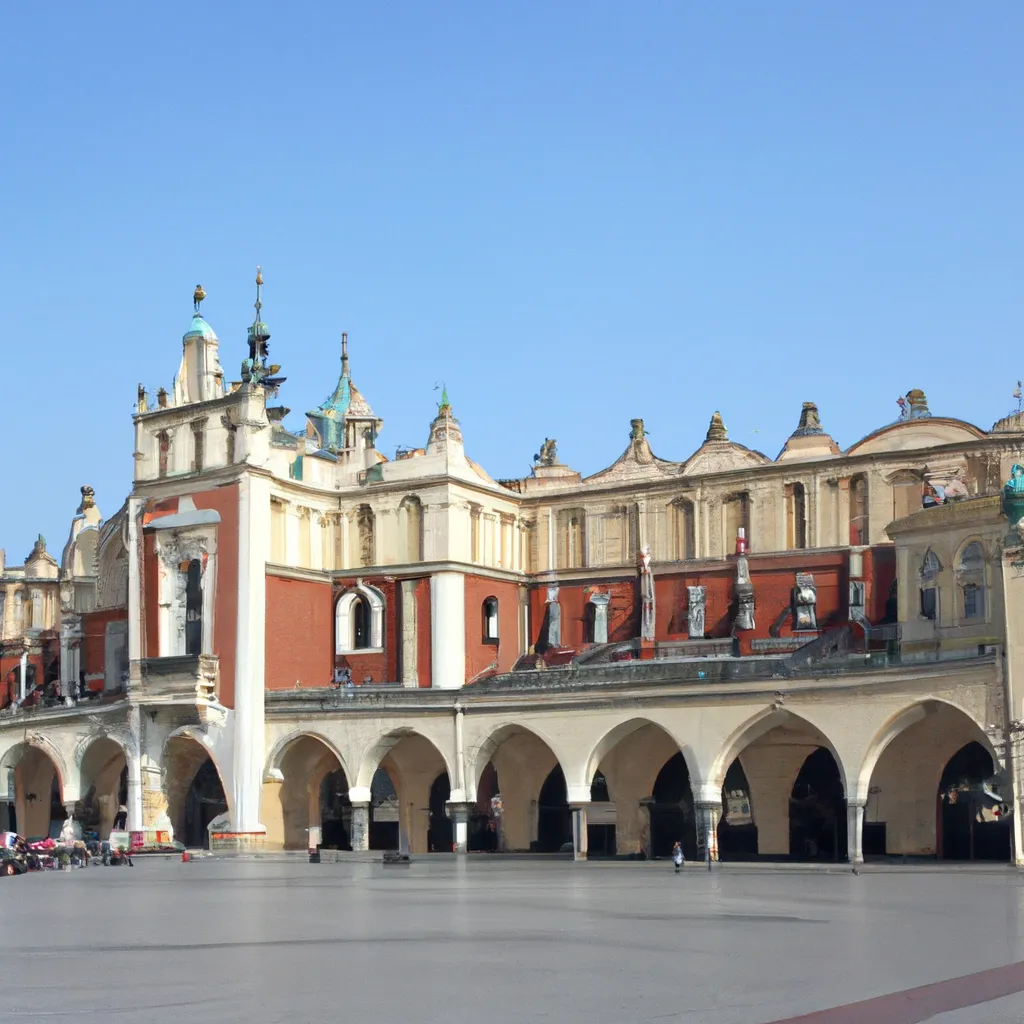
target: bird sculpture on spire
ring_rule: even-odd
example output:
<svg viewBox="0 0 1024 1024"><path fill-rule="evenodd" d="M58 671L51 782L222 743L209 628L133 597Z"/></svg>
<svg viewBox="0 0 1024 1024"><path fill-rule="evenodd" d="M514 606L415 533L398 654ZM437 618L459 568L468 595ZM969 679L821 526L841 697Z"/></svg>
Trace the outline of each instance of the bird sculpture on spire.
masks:
<svg viewBox="0 0 1024 1024"><path fill-rule="evenodd" d="M206 298L206 293L201 284L197 284L194 293L194 309L196 314L199 315L202 301Z"/></svg>

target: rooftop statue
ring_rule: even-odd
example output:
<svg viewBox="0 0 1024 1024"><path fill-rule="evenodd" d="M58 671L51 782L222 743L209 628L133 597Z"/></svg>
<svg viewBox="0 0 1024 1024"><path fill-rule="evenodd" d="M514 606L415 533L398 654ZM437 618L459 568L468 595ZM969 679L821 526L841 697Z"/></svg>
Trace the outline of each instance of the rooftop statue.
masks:
<svg viewBox="0 0 1024 1024"><path fill-rule="evenodd" d="M1024 466L1016 463L1012 468L1010 478L1003 487L1003 511L1012 524L1017 525L1024 517Z"/></svg>
<svg viewBox="0 0 1024 1024"><path fill-rule="evenodd" d="M544 466L554 466L558 464L557 443L555 439L546 438L540 449L539 453L534 455L534 460L537 465Z"/></svg>

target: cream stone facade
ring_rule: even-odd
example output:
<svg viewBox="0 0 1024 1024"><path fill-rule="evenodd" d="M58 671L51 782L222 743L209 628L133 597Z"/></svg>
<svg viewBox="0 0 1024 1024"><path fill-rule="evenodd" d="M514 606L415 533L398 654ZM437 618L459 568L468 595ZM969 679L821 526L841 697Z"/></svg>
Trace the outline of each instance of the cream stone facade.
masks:
<svg viewBox="0 0 1024 1024"><path fill-rule="evenodd" d="M1016 569L999 490L1024 456L1024 428L1013 416L987 430L930 412L921 391L907 394L902 417L842 451L810 402L775 460L730 441L717 412L700 448L678 461L654 455L639 419L631 421L627 449L609 468L586 478L560 462L555 441L546 440L527 479L497 481L467 455L461 427L445 392L421 449L381 454L382 422L353 382L346 337L335 391L294 431L271 401L285 381L270 361L260 293L239 382L227 380L199 288L174 386L137 395L133 493L108 522L85 487L60 568L61 682L56 699L34 704L21 694L0 714L0 769L8 779L7 823L37 835L65 808L106 830L124 799L131 829L230 849L278 847L540 850L658 855L680 838L691 855L860 860L867 854L934 857L995 856L1022 862L1016 773L1024 622L1015 622Z"/></svg>

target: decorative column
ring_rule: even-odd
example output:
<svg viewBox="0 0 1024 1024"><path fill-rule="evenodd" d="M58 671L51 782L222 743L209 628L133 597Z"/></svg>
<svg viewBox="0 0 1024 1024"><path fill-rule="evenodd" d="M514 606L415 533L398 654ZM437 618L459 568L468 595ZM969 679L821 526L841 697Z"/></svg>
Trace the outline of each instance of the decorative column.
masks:
<svg viewBox="0 0 1024 1024"><path fill-rule="evenodd" d="M722 806L720 802L699 802L694 806L697 813L698 841L705 851L705 858L709 863L718 862L718 843L717 830L722 811Z"/></svg>
<svg viewBox="0 0 1024 1024"><path fill-rule="evenodd" d="M572 807L573 854L576 861L584 861L588 859L588 837L587 804L580 804Z"/></svg>
<svg viewBox="0 0 1024 1024"><path fill-rule="evenodd" d="M843 477L838 479L838 509L839 529L838 546L843 547L849 545L850 541L851 506L850 501L850 477Z"/></svg>
<svg viewBox="0 0 1024 1024"><path fill-rule="evenodd" d="M468 824L471 805L467 803L449 801L446 806L448 815L453 825L453 848L455 853L464 854L468 852Z"/></svg>
<svg viewBox="0 0 1024 1024"><path fill-rule="evenodd" d="M141 736L142 724L140 707L133 703L129 708L128 720L131 739L130 748L127 752L128 788L127 800L128 816L128 829L134 831L143 831L144 827L142 770L141 761Z"/></svg>
<svg viewBox="0 0 1024 1024"><path fill-rule="evenodd" d="M866 801L856 799L847 801L847 813L848 859L851 864L862 864L864 860L862 843L864 816Z"/></svg>
<svg viewBox="0 0 1024 1024"><path fill-rule="evenodd" d="M349 797L351 804L351 816L350 835L352 851L369 851L370 827L370 808L371 792L368 787L354 787L349 790Z"/></svg>
<svg viewBox="0 0 1024 1024"><path fill-rule="evenodd" d="M234 702L232 830L237 833L264 833L260 818L265 736L265 663L266 593L265 566L269 554L270 514L268 479L246 472L239 481L239 506L236 657Z"/></svg>

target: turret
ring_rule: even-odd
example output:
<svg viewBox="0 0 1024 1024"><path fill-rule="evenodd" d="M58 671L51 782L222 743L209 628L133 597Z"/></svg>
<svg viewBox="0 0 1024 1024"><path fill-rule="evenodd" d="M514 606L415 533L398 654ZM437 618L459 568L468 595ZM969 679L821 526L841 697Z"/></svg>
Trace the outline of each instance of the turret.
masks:
<svg viewBox="0 0 1024 1024"><path fill-rule="evenodd" d="M224 393L224 376L219 360L219 343L216 334L201 314L201 304L206 295L201 285L197 285L194 294L194 314L189 328L183 336L183 355L181 365L173 386L174 404L178 406L213 400L222 397ZM144 411L145 396L140 387L139 412Z"/></svg>

